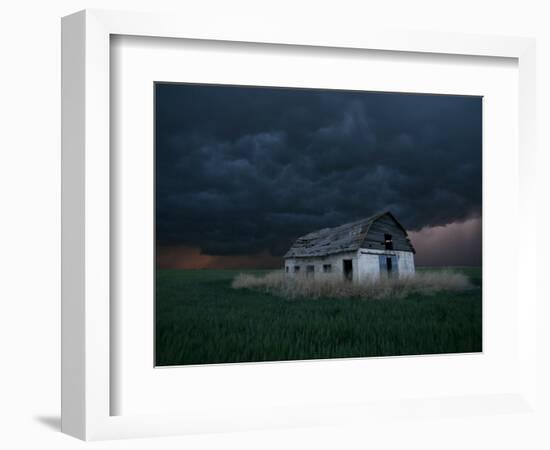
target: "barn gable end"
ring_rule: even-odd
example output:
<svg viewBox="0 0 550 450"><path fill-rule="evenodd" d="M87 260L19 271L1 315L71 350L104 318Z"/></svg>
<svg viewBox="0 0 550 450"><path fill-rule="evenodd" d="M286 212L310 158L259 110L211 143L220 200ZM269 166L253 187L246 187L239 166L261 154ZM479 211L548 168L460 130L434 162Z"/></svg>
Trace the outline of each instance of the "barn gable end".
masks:
<svg viewBox="0 0 550 450"><path fill-rule="evenodd" d="M393 246L393 250L398 251L405 251L415 253L415 250L404 227L400 224L390 212L385 212L372 221L365 235L365 237L361 245L361 248L369 249L384 250L385 248L384 244L386 235L390 235Z"/></svg>

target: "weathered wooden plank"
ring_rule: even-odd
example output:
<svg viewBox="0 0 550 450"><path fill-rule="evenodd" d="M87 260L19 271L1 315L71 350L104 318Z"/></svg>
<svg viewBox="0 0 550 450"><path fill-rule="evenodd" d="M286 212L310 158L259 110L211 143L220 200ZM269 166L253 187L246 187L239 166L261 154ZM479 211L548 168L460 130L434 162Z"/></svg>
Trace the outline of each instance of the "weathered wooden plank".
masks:
<svg viewBox="0 0 550 450"><path fill-rule="evenodd" d="M414 251L405 230L389 212L384 212L366 219L360 220L332 228L318 230L298 238L284 257L307 257L320 256L349 251L355 251L361 247L367 247L379 249L384 249L385 234L392 234L393 249L403 251Z"/></svg>

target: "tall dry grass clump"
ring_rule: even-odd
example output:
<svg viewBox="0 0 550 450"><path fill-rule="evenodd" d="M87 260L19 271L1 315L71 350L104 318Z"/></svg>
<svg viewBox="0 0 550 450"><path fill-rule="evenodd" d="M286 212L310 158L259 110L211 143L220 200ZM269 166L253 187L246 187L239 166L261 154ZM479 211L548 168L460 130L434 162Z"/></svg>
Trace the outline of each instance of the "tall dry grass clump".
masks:
<svg viewBox="0 0 550 450"><path fill-rule="evenodd" d="M317 279L304 276L290 276L281 271L275 271L259 276L247 274L240 274L236 276L232 284L232 288L239 289L245 288L258 290L287 298L317 298L321 297L371 299L402 298L412 294L432 295L444 291L464 291L473 287L466 275L449 270L418 272L413 275L388 278L382 277L378 280L353 283L334 278L325 278Z"/></svg>

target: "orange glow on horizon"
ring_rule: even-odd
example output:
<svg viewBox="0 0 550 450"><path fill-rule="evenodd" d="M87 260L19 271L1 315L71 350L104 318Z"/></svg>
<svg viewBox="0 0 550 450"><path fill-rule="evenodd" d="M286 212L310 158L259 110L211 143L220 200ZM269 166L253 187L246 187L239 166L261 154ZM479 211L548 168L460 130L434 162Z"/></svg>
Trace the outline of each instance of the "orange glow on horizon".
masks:
<svg viewBox="0 0 550 450"><path fill-rule="evenodd" d="M282 257L274 256L265 250L257 254L249 255L209 255L201 253L201 248L182 245L176 246L157 246L156 262L157 268L196 269L260 269L279 268L283 266L283 261Z"/></svg>

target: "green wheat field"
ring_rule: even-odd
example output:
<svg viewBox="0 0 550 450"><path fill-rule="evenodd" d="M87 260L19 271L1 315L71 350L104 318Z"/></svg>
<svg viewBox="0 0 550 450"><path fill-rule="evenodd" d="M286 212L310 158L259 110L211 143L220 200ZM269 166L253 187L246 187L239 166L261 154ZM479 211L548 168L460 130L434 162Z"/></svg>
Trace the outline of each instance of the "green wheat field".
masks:
<svg viewBox="0 0 550 450"><path fill-rule="evenodd" d="M157 366L339 358L477 352L482 351L482 321L481 268L452 268L469 276L474 288L463 292L446 292L429 296L411 295L402 299L367 300L322 298L316 299L287 299L248 289L233 289L230 284L239 273L261 274L266 271L220 270L156 270L155 338L155 357Z"/></svg>

